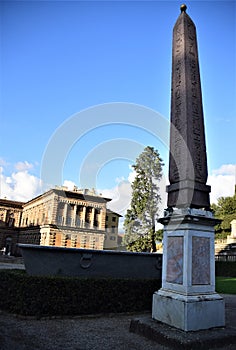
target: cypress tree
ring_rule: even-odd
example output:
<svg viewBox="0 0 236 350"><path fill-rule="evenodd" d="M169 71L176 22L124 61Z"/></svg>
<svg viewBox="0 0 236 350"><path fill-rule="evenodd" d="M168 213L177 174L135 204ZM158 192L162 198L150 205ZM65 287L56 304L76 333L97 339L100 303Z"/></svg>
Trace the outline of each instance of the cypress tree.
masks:
<svg viewBox="0 0 236 350"><path fill-rule="evenodd" d="M129 248L127 249L139 251L147 250L149 244L151 251L156 252L155 235L155 226L157 219L158 207L161 200L159 192L159 182L162 177L162 170L163 164L158 151L153 148L154 147L147 146L144 150L138 157L135 164L132 166L135 171L136 175L132 185L132 196L130 208L127 211L125 218L124 225L125 233L123 241L125 245Z"/></svg>

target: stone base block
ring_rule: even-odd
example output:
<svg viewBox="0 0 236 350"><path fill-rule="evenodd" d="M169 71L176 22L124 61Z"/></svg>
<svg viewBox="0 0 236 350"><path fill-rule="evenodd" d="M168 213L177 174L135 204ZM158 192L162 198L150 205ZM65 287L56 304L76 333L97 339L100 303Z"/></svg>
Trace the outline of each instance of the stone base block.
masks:
<svg viewBox="0 0 236 350"><path fill-rule="evenodd" d="M217 294L192 296L185 296L175 293L161 291L154 293L153 297L152 312L152 318L156 320L185 331L194 331L208 329L218 327L225 327L225 307L223 298Z"/></svg>
<svg viewBox="0 0 236 350"><path fill-rule="evenodd" d="M199 350L214 349L218 348L223 349L234 349L236 342L236 329L232 327L220 328L213 328L209 330L205 330L185 332L152 319L150 315L132 319L130 325L130 332L143 336L155 342L157 347L153 347L153 349L162 349L162 346L169 349L180 350Z"/></svg>

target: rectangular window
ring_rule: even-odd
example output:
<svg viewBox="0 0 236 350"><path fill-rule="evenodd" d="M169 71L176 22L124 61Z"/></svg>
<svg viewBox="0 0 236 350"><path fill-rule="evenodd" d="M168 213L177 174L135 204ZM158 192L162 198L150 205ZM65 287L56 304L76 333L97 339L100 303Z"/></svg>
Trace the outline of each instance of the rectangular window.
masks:
<svg viewBox="0 0 236 350"><path fill-rule="evenodd" d="M71 225L72 223L72 218L71 217L67 217L67 225Z"/></svg>
<svg viewBox="0 0 236 350"><path fill-rule="evenodd" d="M112 217L112 222L116 222L116 217Z"/></svg>
<svg viewBox="0 0 236 350"><path fill-rule="evenodd" d="M60 214L57 218L57 221L59 225L62 225L63 223L63 218Z"/></svg>

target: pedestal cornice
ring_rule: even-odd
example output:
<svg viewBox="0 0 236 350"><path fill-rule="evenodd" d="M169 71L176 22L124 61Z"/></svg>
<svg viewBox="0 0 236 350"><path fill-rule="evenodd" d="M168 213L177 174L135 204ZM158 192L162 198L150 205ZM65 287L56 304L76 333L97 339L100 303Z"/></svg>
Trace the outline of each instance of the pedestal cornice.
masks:
<svg viewBox="0 0 236 350"><path fill-rule="evenodd" d="M177 209L168 209L164 211L164 217L161 218L157 221L166 226L182 224L207 225L212 227L221 222L221 220L214 218L213 213L210 211L192 208L183 208Z"/></svg>

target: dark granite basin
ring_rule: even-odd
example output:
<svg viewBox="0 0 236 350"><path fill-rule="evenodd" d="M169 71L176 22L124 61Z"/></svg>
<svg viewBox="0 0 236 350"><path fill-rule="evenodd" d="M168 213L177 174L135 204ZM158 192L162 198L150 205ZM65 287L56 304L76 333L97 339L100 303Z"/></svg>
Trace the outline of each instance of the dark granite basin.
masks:
<svg viewBox="0 0 236 350"><path fill-rule="evenodd" d="M160 254L111 251L96 250L69 248L44 246L25 244L19 244L25 264L26 272L31 275L60 276L89 277L133 278L151 278L160 279L161 275L162 255Z"/></svg>

